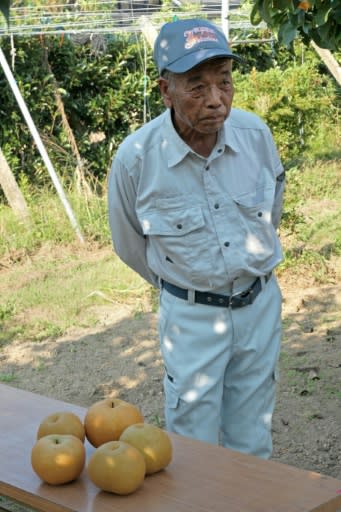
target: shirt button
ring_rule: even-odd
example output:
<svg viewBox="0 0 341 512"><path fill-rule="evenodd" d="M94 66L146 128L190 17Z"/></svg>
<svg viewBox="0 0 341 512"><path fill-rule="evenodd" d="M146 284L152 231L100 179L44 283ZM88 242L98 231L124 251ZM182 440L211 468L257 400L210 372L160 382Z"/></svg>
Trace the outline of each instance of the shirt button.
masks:
<svg viewBox="0 0 341 512"><path fill-rule="evenodd" d="M205 168L206 172L207 171L211 168L210 167L208 164Z"/></svg>
<svg viewBox="0 0 341 512"><path fill-rule="evenodd" d="M214 206L215 209L219 209L219 204L217 203L215 203Z"/></svg>
<svg viewBox="0 0 341 512"><path fill-rule="evenodd" d="M260 212L259 211L257 215L259 216L257 217L262 217L262 215L263 215L261 211Z"/></svg>
<svg viewBox="0 0 341 512"><path fill-rule="evenodd" d="M225 243L224 241L224 246L227 247L229 247L230 243L231 242L226 241Z"/></svg>
<svg viewBox="0 0 341 512"><path fill-rule="evenodd" d="M177 223L177 228L179 229L183 229L181 228L183 227L181 223L179 223L178 225Z"/></svg>
<svg viewBox="0 0 341 512"><path fill-rule="evenodd" d="M218 149L218 153L221 153L223 151L220 147L220 149Z"/></svg>

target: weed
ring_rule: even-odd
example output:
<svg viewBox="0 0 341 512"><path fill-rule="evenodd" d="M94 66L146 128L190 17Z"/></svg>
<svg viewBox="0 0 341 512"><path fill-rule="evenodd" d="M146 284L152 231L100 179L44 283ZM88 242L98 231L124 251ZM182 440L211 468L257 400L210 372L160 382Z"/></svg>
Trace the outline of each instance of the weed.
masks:
<svg viewBox="0 0 341 512"><path fill-rule="evenodd" d="M286 317L288 318L284 318L282 322L284 330L285 329L286 329L290 327L294 322L294 320L290 318Z"/></svg>
<svg viewBox="0 0 341 512"><path fill-rule="evenodd" d="M63 329L59 326L51 322L47 321L40 321L35 324L34 328L38 331L34 338L35 341L41 341L48 338L57 338L63 335Z"/></svg>
<svg viewBox="0 0 341 512"><path fill-rule="evenodd" d="M101 257L82 261L82 255L73 242L75 237L58 197L49 190L27 193L27 199L32 217L30 229L20 223L10 208L1 205L0 238L0 255L10 255L13 271L4 273L1 280L0 333L0 346L17 339L32 339L37 341L60 336L73 326L94 326L97 321L97 312L94 306L125 304L134 307L136 317L140 317L147 309L157 313L159 292L124 264L112 251L106 209L106 197L93 195L87 199L75 189L69 190L69 197L84 234L90 242L86 247L93 251L104 246L108 251L101 251ZM340 161L315 161L310 161L288 169L283 222L280 229L285 255L285 259L278 269L279 274L289 269L296 273L309 272L319 284L328 282L333 278L332 257L341 254L341 219L340 210L341 190L339 186L341 175ZM323 202L328 197L328 208L319 207L319 201ZM16 255L26 254L20 261L16 271ZM283 327L288 327L291 320L285 318ZM312 208L307 207L313 199Z"/></svg>
<svg viewBox="0 0 341 512"><path fill-rule="evenodd" d="M341 390L335 386L331 385L327 385L324 387L324 391L328 397L329 396L331 398L341 399Z"/></svg>
<svg viewBox="0 0 341 512"><path fill-rule="evenodd" d="M164 423L161 417L157 414L156 414L152 416L151 421L154 424L160 428L163 428Z"/></svg>
<svg viewBox="0 0 341 512"><path fill-rule="evenodd" d="M288 353L283 351L281 351L280 356L280 360L281 364L287 366L289 361L290 361L290 357Z"/></svg>
<svg viewBox="0 0 341 512"><path fill-rule="evenodd" d="M15 374L13 373L7 374L9 373L0 373L0 382L7 382L5 383L13 382L16 378Z"/></svg>
<svg viewBox="0 0 341 512"><path fill-rule="evenodd" d="M3 322L7 320L12 317L15 313L16 310L15 305L12 301L6 301L5 303L0 305L0 322Z"/></svg>
<svg viewBox="0 0 341 512"><path fill-rule="evenodd" d="M313 413L308 413L307 416L306 415L308 421L311 421L319 419L323 419L323 415L319 412L311 412Z"/></svg>
<svg viewBox="0 0 341 512"><path fill-rule="evenodd" d="M134 315L134 319L138 320L142 318L143 316L143 312L140 308L139 310L135 311Z"/></svg>
<svg viewBox="0 0 341 512"><path fill-rule="evenodd" d="M46 365L44 361L40 358L38 358L36 363L35 366L35 370L38 371L43 371L46 367Z"/></svg>

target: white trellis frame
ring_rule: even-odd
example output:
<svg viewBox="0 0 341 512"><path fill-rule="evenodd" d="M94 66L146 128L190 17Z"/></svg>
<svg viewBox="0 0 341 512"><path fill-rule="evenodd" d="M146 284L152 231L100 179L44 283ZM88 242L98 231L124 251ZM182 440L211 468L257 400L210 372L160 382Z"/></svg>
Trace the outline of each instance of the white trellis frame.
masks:
<svg viewBox="0 0 341 512"><path fill-rule="evenodd" d="M0 63L6 77L29 129L40 153L63 205L66 212L79 240L84 244L84 239L72 209L65 194L59 179L56 173L38 132L28 109L17 84L3 52L0 46Z"/></svg>
<svg viewBox="0 0 341 512"><path fill-rule="evenodd" d="M81 33L102 34L111 34L115 32L141 32L141 21L144 17L143 12L134 10L132 1L128 0L129 7L120 13L116 10L97 10L77 11L77 4L65 3L31 7L13 7L11 11L10 26L0 20L0 41L2 36L28 36L66 34L72 35ZM36 127L3 52L0 45L0 63L30 131L52 180L73 228L80 241L85 242L76 219ZM232 28L249 30L252 26L246 13L240 13L240 20L236 22L230 22L229 17L230 7L238 8L240 0L221 0L221 4L211 4L204 12L209 17L219 17L219 9L220 7L221 26L228 39ZM201 17L203 4L198 4L198 8L191 11L179 12L175 9L174 14L180 17ZM111 0L99 0L95 3L97 7L113 5ZM158 12L158 7L153 6L145 9L145 14L152 15ZM174 2L175 6L183 6L186 2L178 0ZM155 32L159 26L154 23L153 28ZM265 39L261 41L271 41L271 39ZM248 39L248 43L253 41ZM261 42L258 38L257 42Z"/></svg>

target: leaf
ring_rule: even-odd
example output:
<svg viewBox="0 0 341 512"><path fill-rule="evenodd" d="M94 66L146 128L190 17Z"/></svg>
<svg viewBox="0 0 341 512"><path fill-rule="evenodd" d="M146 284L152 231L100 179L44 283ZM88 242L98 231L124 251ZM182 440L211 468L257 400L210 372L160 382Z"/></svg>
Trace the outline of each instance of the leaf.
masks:
<svg viewBox="0 0 341 512"><path fill-rule="evenodd" d="M261 23L262 19L259 9L260 1L258 0L256 0L252 8L250 15L250 20L253 25L257 25Z"/></svg>
<svg viewBox="0 0 341 512"><path fill-rule="evenodd" d="M9 16L10 4L10 0L0 0L0 10L4 16L7 22L8 24L9 22Z"/></svg>
<svg viewBox="0 0 341 512"><path fill-rule="evenodd" d="M271 0L263 0L262 4L260 6L260 13L264 21L270 26L272 26L272 16L276 14L276 10L272 10L272 4Z"/></svg>
<svg viewBox="0 0 341 512"><path fill-rule="evenodd" d="M289 21L281 25L278 33L278 37L279 41L289 47L290 45L296 37L297 35L297 30L295 26L293 26Z"/></svg>
<svg viewBox="0 0 341 512"><path fill-rule="evenodd" d="M291 0L273 0L273 6L275 10L285 10L290 9L291 5Z"/></svg>
<svg viewBox="0 0 341 512"><path fill-rule="evenodd" d="M333 17L336 23L340 25L341 25L341 4L337 6L333 9Z"/></svg>
<svg viewBox="0 0 341 512"><path fill-rule="evenodd" d="M304 35L308 36L310 32L312 27L311 24L311 22L306 22L305 20L302 24L301 29Z"/></svg>
<svg viewBox="0 0 341 512"><path fill-rule="evenodd" d="M327 42L331 40L333 35L333 29L331 24L327 23L324 24L317 27L317 31L320 35L322 42L323 40Z"/></svg>
<svg viewBox="0 0 341 512"><path fill-rule="evenodd" d="M332 10L330 6L327 5L327 6L322 7L319 9L314 17L314 21L316 26L318 26L322 25L326 23L330 12Z"/></svg>

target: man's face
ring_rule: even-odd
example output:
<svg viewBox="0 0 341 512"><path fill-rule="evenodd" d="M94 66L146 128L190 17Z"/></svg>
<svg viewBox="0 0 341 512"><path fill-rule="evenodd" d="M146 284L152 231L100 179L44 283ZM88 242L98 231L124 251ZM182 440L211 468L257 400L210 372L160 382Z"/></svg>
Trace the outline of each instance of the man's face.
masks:
<svg viewBox="0 0 341 512"><path fill-rule="evenodd" d="M178 132L185 135L190 132L196 132L200 134L214 134L219 130L230 113L234 92L232 78L232 59L219 58L210 60L183 74L172 74L169 80L161 78L159 82L162 95L166 106L173 109L173 121Z"/></svg>

